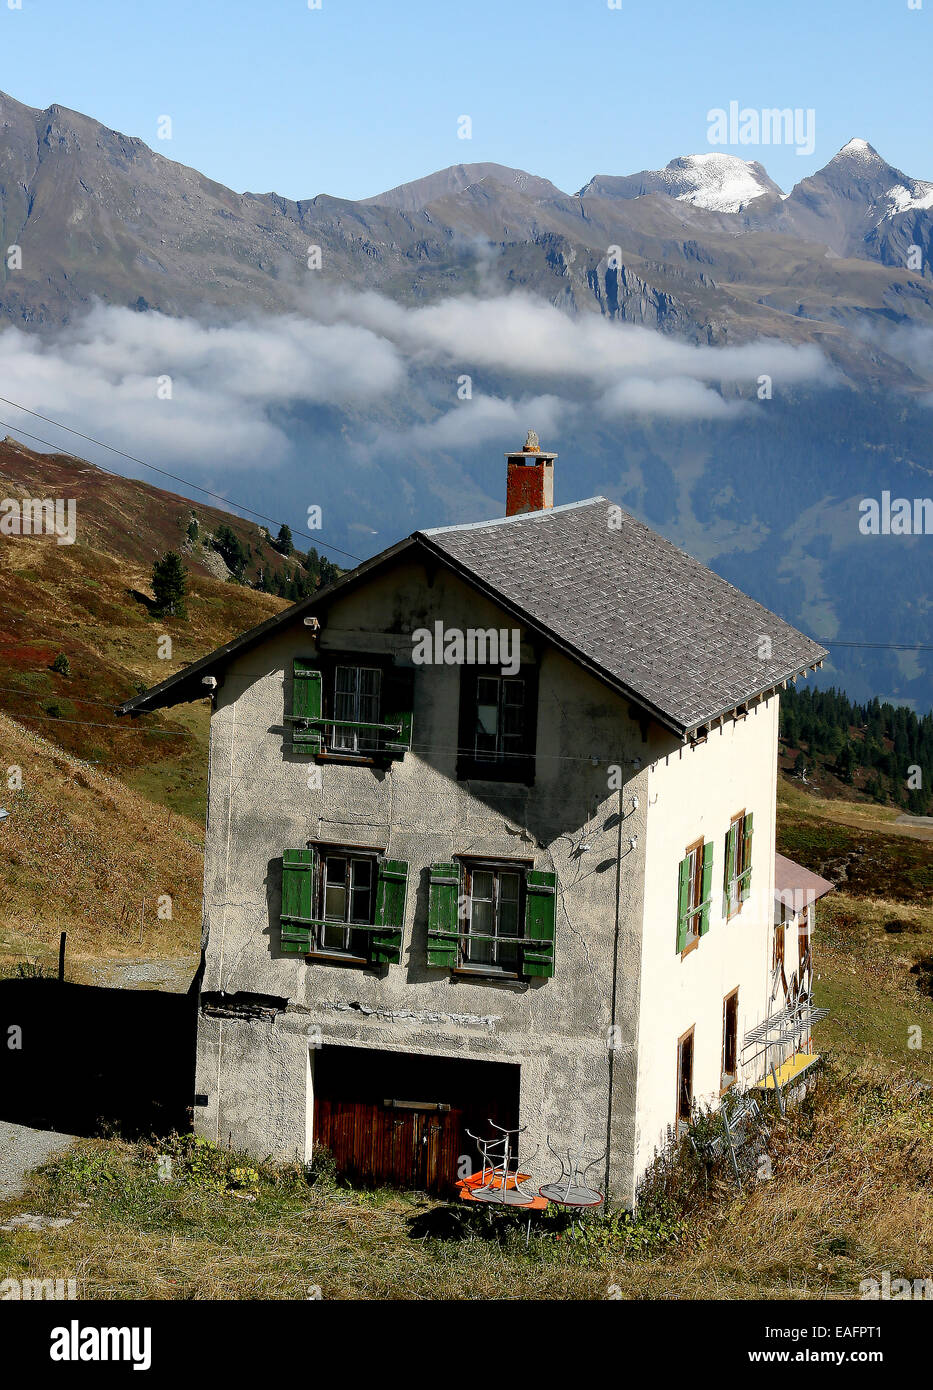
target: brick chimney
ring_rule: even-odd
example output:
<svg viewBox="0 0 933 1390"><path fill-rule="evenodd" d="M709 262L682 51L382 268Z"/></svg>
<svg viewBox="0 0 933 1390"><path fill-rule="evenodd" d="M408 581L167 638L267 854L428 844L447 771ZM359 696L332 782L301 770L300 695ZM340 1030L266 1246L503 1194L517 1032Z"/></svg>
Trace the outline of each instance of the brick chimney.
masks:
<svg viewBox="0 0 933 1390"><path fill-rule="evenodd" d="M533 430L529 430L522 452L507 454L507 516L553 508L553 485L554 463L558 455L540 451L537 435Z"/></svg>

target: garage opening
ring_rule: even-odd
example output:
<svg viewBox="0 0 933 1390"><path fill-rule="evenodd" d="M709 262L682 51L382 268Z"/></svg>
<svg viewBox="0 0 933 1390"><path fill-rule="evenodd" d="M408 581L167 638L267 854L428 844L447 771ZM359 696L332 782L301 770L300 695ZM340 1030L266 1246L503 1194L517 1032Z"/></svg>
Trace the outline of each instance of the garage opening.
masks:
<svg viewBox="0 0 933 1390"><path fill-rule="evenodd" d="M313 1139L333 1153L338 1172L359 1183L392 1185L449 1197L463 1172L461 1162L465 1157L471 1170L480 1162L475 1144L466 1131L487 1135L490 1120L506 1128L518 1127L520 1076L519 1065L326 1045L313 1053Z"/></svg>

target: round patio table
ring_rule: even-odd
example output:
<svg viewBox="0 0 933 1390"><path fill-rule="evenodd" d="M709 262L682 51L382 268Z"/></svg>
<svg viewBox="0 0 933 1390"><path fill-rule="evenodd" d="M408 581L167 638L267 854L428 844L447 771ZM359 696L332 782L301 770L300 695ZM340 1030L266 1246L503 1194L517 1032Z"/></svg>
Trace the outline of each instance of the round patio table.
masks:
<svg viewBox="0 0 933 1390"><path fill-rule="evenodd" d="M502 1175L487 1169L485 1173L481 1171L455 1183L461 1200L493 1206L509 1207L529 1213L526 1230L526 1249L530 1240L531 1212L545 1210L549 1204L545 1195L533 1195L521 1189L519 1184L530 1180L531 1175L523 1173L509 1174L503 1186Z"/></svg>

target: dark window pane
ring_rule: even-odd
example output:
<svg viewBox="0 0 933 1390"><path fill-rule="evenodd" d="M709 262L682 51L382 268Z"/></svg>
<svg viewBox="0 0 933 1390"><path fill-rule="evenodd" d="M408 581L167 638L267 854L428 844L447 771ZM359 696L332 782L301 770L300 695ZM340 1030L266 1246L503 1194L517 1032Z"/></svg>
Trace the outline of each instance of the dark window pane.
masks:
<svg viewBox="0 0 933 1390"><path fill-rule="evenodd" d="M372 887L373 869L371 860L353 860L351 867L351 901L350 920L357 923L370 924L373 919L372 903L373 899Z"/></svg>

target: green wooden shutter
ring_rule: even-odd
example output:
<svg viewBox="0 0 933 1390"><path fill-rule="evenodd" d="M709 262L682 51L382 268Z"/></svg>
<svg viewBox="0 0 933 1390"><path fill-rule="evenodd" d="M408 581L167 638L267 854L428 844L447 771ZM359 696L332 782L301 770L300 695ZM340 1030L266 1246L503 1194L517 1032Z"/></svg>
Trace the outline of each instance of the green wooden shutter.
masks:
<svg viewBox="0 0 933 1390"><path fill-rule="evenodd" d="M523 947L523 963L522 972L525 976L551 978L554 973L556 899L556 875L552 872L527 871L525 888L525 931L526 943ZM527 944L528 940L534 942L534 946Z"/></svg>
<svg viewBox="0 0 933 1390"><path fill-rule="evenodd" d="M752 860L753 813L747 812L744 819L744 859L745 867L741 879L741 897L744 902L749 897L751 880Z"/></svg>
<svg viewBox="0 0 933 1390"><path fill-rule="evenodd" d="M690 887L690 854L679 862L678 877L677 934L677 949L678 953L682 952L688 944L689 928L688 914Z"/></svg>
<svg viewBox="0 0 933 1390"><path fill-rule="evenodd" d="M291 729L292 750L311 753L320 753L322 746L322 731L320 727L307 727L296 721L320 719L322 714L322 673L312 658L296 657L293 662Z"/></svg>
<svg viewBox="0 0 933 1390"><path fill-rule="evenodd" d="M311 849L286 849L283 853L282 882L282 895L280 915L280 944L282 952L305 954L312 949L312 930L315 870L315 851Z"/></svg>
<svg viewBox="0 0 933 1390"><path fill-rule="evenodd" d="M391 757L402 757L411 747L414 670L409 668L393 668L384 671L383 681L381 722L388 725L397 724L402 731L397 735L385 733L382 740L382 751Z"/></svg>
<svg viewBox="0 0 933 1390"><path fill-rule="evenodd" d="M373 964L400 964L401 955L408 873L408 864L404 861L384 860L379 863L375 923L376 929L371 935L370 956Z"/></svg>
<svg viewBox="0 0 933 1390"><path fill-rule="evenodd" d="M460 880L459 865L450 862L432 864L430 871L428 932L427 937L427 962L429 966L442 969L455 969L459 962L459 904Z"/></svg>
<svg viewBox="0 0 933 1390"><path fill-rule="evenodd" d="M709 924L714 845L712 841L705 843L703 847L702 892L702 905L700 915L699 934L703 935L709 930Z"/></svg>
<svg viewBox="0 0 933 1390"><path fill-rule="evenodd" d="M723 917L728 918L731 908L731 899L730 888L735 870L737 839L737 823L731 824L726 836L723 890Z"/></svg>

